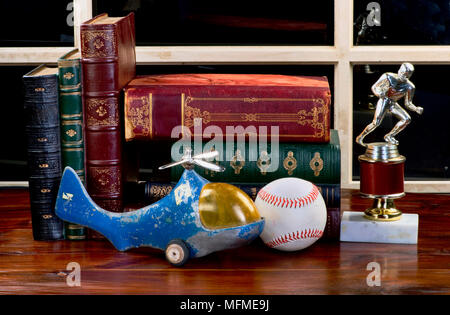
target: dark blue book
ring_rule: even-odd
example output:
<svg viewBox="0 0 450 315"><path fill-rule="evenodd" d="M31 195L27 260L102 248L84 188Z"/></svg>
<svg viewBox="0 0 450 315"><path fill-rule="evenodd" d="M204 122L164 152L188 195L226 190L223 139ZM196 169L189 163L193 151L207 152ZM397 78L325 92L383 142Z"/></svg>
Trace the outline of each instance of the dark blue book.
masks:
<svg viewBox="0 0 450 315"><path fill-rule="evenodd" d="M30 201L33 234L34 240L56 240L63 239L63 222L55 215L54 208L61 177L61 157L58 82L58 67L53 68L42 65L23 76L23 80L25 91L24 99L25 121L25 127L27 143Z"/></svg>

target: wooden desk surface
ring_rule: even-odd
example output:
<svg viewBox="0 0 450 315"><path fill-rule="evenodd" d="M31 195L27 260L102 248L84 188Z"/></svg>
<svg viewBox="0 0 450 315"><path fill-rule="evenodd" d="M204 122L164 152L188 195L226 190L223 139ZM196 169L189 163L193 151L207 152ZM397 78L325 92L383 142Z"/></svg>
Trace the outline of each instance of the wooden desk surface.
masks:
<svg viewBox="0 0 450 315"><path fill-rule="evenodd" d="M246 247L215 253L205 257L191 260L182 268L174 268L167 263L162 251L144 248L119 253L108 241L58 241L50 242L34 241L32 237L28 193L26 189L0 190L0 293L5 294L219 294L414 294L450 294L450 195L435 195L409 194L395 203L404 213L419 213L419 245L398 245L336 242L332 243L320 242L305 250L291 253L281 252L267 248L258 240ZM344 210L363 211L371 202L359 197L357 191L342 190L342 206ZM66 265L71 262L77 262L81 268L81 287L69 287L66 283ZM366 279L372 270L365 270L370 262L378 262L381 268L381 285L368 287Z"/></svg>

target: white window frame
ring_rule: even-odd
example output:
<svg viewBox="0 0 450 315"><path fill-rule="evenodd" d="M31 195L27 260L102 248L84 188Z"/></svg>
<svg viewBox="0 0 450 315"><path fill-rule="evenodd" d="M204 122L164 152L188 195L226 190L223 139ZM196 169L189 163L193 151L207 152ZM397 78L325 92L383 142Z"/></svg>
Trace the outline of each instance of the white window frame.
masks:
<svg viewBox="0 0 450 315"><path fill-rule="evenodd" d="M450 46L353 46L353 0L335 0L334 24L334 46L165 46L161 47L147 46L136 46L137 60L137 65L224 64L274 64L287 65L291 64L324 65L334 65L334 127L339 131L341 142L341 168L342 188L359 189L359 181L352 180L352 145L354 141L353 126L353 65L364 64L389 64L398 65L404 62L410 62L414 64L441 65L450 65ZM0 65L37 65L43 63L55 64L58 57L69 50L69 47L22 47L20 48L0 48ZM405 181L405 192L450 192L450 181ZM92 0L74 0L74 23L75 47L79 47L79 27L82 22L92 17ZM27 184L23 182L0 182L0 186L19 186Z"/></svg>

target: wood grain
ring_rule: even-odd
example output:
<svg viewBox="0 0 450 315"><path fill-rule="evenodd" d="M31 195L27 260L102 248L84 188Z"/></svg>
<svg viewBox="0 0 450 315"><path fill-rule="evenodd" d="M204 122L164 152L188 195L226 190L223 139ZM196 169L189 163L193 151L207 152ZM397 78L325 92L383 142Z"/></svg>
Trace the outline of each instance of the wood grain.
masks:
<svg viewBox="0 0 450 315"><path fill-rule="evenodd" d="M319 242L305 250L291 253L277 251L266 247L259 239L246 247L215 253L205 257L191 260L182 268L171 267L166 261L162 251L149 248L136 249L120 253L107 241L56 241L50 242L34 241L32 237L28 193L27 189L2 189L0 195L0 294L7 294L226 294L371 294L450 294L450 195L410 194L397 201L397 205L404 213L419 213L419 243L415 245L379 244L333 242ZM362 211L371 204L370 200L360 198L356 190L342 190L342 206L344 210ZM66 283L66 278L70 271L65 268L69 262L78 262L81 267L81 287L69 287ZM366 278L370 272L365 269L370 262L378 262L381 267L381 287L371 287L367 285Z"/></svg>

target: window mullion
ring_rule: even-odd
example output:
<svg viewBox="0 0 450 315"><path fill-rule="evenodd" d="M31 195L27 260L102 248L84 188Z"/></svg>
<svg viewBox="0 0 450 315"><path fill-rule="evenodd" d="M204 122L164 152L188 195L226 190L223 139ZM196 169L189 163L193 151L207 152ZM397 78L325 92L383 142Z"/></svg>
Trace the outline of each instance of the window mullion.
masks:
<svg viewBox="0 0 450 315"><path fill-rule="evenodd" d="M74 5L73 9L74 15L74 46L80 48L80 25L85 21L91 18L92 18L92 0L74 0Z"/></svg>

